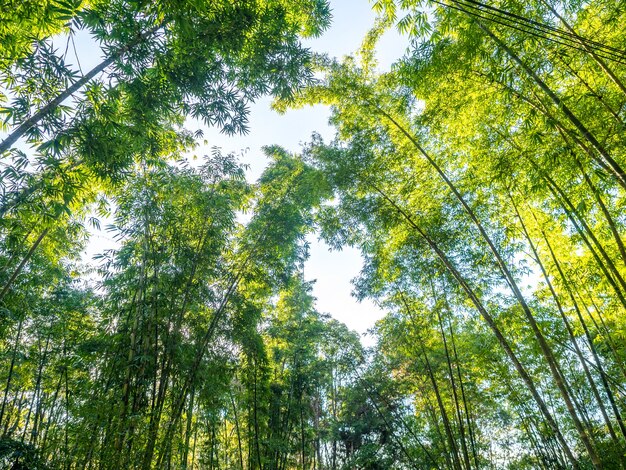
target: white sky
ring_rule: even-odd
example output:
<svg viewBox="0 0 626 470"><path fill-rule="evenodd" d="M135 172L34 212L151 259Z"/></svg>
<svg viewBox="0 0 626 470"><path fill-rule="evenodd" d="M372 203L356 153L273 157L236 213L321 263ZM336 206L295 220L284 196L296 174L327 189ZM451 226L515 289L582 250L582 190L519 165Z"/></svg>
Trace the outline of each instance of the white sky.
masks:
<svg viewBox="0 0 626 470"><path fill-rule="evenodd" d="M271 98L266 98L252 106L250 117L250 133L244 136L227 137L213 129L205 133L210 147L216 145L225 151L238 153L245 151L245 163L251 164L250 179L256 179L267 163L261 151L262 145L277 144L294 153L299 151L302 143L309 141L312 133L317 131L326 140L332 139L335 130L328 125L329 109L322 105L289 111L282 116L270 110ZM305 277L309 280L316 280L313 291L317 299L317 310L330 314L360 334L365 334L383 314L371 301L358 302L351 295L352 288L351 281L360 271L362 263L358 250L350 248L331 252L326 244L313 236L308 239L311 244L310 257L305 266ZM330 29L321 37L306 41L306 45L316 52L324 52L339 58L352 53L358 49L366 33L374 24L375 17L368 0L330 0L333 11L333 22ZM404 52L408 41L391 30L383 37L377 50L377 56L381 70L387 70ZM372 345L374 339L366 335L362 338L365 345ZM202 154L202 148L195 153Z"/></svg>
<svg viewBox="0 0 626 470"><path fill-rule="evenodd" d="M267 163L260 148L265 145L277 144L294 153L299 151L302 143L309 141L312 133L317 132L326 140L331 140L335 131L328 125L329 111L324 105L289 111L282 116L270 110L271 98L265 98L251 106L249 124L250 131L247 135L230 137L223 135L216 129L203 129L208 145L199 147L193 154L201 155L209 153L212 146L219 147L226 153L242 154L241 161L250 165L249 178L252 182L260 175ZM326 244L310 236L310 258L305 266L305 278L316 281L313 294L317 297L317 307L319 311L328 313L362 335L382 316L382 312L370 301L358 303L351 295L352 288L351 281L360 271L362 263L359 251L347 248L339 252L331 252ZM352 53L358 49L367 31L373 26L375 18L368 0L331 0L333 23L322 37L305 41L306 45L316 52L324 52L339 58ZM377 52L380 70L387 70L404 52L408 41L390 30L381 40ZM85 34L76 36L76 45L84 72L99 62L99 54L94 54L94 45ZM113 244L107 233L94 233L86 254L90 257ZM362 340L365 345L372 345L374 339L365 335Z"/></svg>

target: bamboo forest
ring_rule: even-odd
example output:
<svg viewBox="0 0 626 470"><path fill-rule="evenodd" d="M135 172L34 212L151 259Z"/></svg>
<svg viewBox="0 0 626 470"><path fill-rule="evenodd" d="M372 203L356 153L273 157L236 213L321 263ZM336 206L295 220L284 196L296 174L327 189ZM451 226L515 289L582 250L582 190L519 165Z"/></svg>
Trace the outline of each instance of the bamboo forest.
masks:
<svg viewBox="0 0 626 470"><path fill-rule="evenodd" d="M138 470L626 469L626 2L613 0L0 0L0 470ZM311 257L311 239L338 254L351 249L360 256L349 290L355 306L346 316L364 323L359 305L374 304L381 313L365 337L319 306L315 279L304 269ZM235 143L256 129L250 110L263 99L272 106L265 112L296 122L303 109L324 109L330 135L314 130L293 150L268 137L260 151L230 152L209 136L221 135ZM354 34L354 25L335 12L359 7L372 19L349 55L342 56L314 46L332 29ZM390 33L398 39L389 65L380 64L380 48ZM99 250L93 242L103 232L112 242ZM250 165L266 161L258 175L250 176Z"/></svg>

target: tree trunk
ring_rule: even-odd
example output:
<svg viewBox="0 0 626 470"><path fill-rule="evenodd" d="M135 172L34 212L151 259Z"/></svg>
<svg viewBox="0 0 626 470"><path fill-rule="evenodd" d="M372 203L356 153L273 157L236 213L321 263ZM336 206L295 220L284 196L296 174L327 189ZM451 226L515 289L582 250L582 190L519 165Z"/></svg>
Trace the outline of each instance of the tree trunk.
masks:
<svg viewBox="0 0 626 470"><path fill-rule="evenodd" d="M597 454L592 440L585 430L579 419L566 382L559 365L551 349L539 327L516 282L499 252L486 232L483 226L456 187L439 166L412 135L395 119L379 107L375 107L381 114L391 121L394 126L413 144L440 176L455 196L478 229L482 237L489 247L496 260L497 264L518 302L522 308L537 340L541 350L548 364L553 377L567 408L576 429L596 468L601 468L602 464Z"/></svg>
<svg viewBox="0 0 626 470"><path fill-rule="evenodd" d="M582 367L588 383L599 407L610 434L615 444L619 446L619 442L605 408L604 403L599 393L596 385L590 372L583 354L578 344L569 320L563 309L561 302L551 282L548 274L523 220L523 219L511 195L509 194L510 201L515 210L518 219L521 225L524 234L528 242L536 262L540 269L557 307L577 356Z"/></svg>
<svg viewBox="0 0 626 470"><path fill-rule="evenodd" d="M2 404L0 408L0 425L2 424L4 417L5 411L7 404L9 391L13 377L13 370L14 370L17 358L17 350L19 345L23 324L24 319L22 317L18 323L18 327L13 347L9 369L4 391ZM5 435L6 433L6 425L5 427Z"/></svg>
<svg viewBox="0 0 626 470"><path fill-rule="evenodd" d="M120 49L109 57L93 68L85 75L71 85L32 116L21 124L0 143L0 155L12 148L13 145L41 120L56 109L62 102L69 98L115 61L131 50L137 45L149 38L167 23L163 22L144 33L138 34L135 40Z"/></svg>
<svg viewBox="0 0 626 470"><path fill-rule="evenodd" d="M480 22L477 22L480 28L489 36L493 39L496 44L504 50L514 62L518 64L539 87L553 102L557 108L561 110L569 120L589 143L596 149L610 169L617 182L626 190L626 174L619 164L615 161L604 147L568 107L527 64L525 64L517 54L500 39Z"/></svg>
<svg viewBox="0 0 626 470"><path fill-rule="evenodd" d="M444 350L453 396L458 423L461 443L463 456L466 468L471 469L470 459L466 441L463 416L460 408L455 377L445 332L442 318L440 310L436 307L441 336L444 346Z"/></svg>
<svg viewBox="0 0 626 470"><path fill-rule="evenodd" d="M0 294L0 302L5 297L13 283L22 271L27 262L28 262L37 248L48 232L50 228L45 228L36 240L31 247L20 263L13 272L11 276L4 286ZM1 413L0 418L1 420Z"/></svg>
<svg viewBox="0 0 626 470"><path fill-rule="evenodd" d="M473 290L454 266L450 260L434 241L419 227L410 215L399 206L383 192L374 185L369 185L382 196L426 242L460 285L495 335L499 343L513 364L516 370L528 388L534 399L537 403L549 427L555 434L574 469L579 467L577 460L572 453L557 424L537 389L532 379L513 351L510 345L495 322Z"/></svg>

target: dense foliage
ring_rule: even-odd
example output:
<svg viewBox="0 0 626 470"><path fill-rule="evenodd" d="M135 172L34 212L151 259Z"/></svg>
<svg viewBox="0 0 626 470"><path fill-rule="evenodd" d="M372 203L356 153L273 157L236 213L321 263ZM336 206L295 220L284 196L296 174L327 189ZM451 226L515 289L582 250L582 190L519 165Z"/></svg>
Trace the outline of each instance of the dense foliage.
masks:
<svg viewBox="0 0 626 470"><path fill-rule="evenodd" d="M311 53L300 39L321 34L330 24L331 9L325 0L260 0L230 1L53 0L16 2L0 11L0 140L0 467L15 469L326 469L623 468L626 464L626 246L623 239L626 150L626 8L613 2L380 0L372 5L380 18L355 56L339 60ZM217 149L198 163L185 158L202 134L184 127L196 120L230 134L246 133L248 105L264 95L274 96L277 110L319 104L329 105L337 136L329 143L314 135L297 156L275 145L264 148L270 163L257 182L246 181L243 163ZM376 348L365 350L356 334L316 309L311 285L302 274L312 232L335 248L358 247L365 263L354 284L356 297L374 299L386 314L375 326ZM378 38L391 27L407 37L408 51L389 71L379 71L374 57ZM101 56L95 68L84 72L67 54L77 33L91 37ZM80 261L91 231L105 218L116 246L87 262Z"/></svg>

